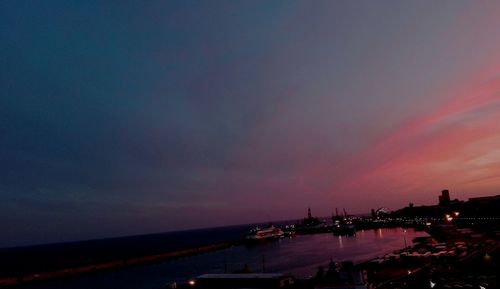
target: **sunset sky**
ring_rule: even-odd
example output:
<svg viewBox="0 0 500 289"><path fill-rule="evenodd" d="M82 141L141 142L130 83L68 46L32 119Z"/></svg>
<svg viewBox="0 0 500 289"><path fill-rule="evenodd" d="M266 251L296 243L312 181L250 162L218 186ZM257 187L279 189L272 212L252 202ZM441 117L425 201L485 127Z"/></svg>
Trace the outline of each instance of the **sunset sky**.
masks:
<svg viewBox="0 0 500 289"><path fill-rule="evenodd" d="M305 217L309 205L317 216L329 215L337 208L360 214L382 206L395 210L410 203L435 205L440 190L449 188L452 198L466 199L470 197L499 194L500 178L500 1L72 1L8 1L0 1L0 247L9 246L97 238Z"/></svg>

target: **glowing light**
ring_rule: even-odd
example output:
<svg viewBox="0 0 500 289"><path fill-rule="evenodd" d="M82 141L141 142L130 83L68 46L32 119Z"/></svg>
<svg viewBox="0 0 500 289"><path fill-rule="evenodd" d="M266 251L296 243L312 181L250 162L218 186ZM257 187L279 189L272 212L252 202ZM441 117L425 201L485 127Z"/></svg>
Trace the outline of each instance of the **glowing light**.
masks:
<svg viewBox="0 0 500 289"><path fill-rule="evenodd" d="M193 280L190 280L189 282L188 280L188 284L192 286L193 286L197 283Z"/></svg>
<svg viewBox="0 0 500 289"><path fill-rule="evenodd" d="M413 272L411 270L408 270L408 275L409 275Z"/></svg>
<svg viewBox="0 0 500 289"><path fill-rule="evenodd" d="M437 283L433 283L431 280L430 283L430 288L434 288L436 284Z"/></svg>
<svg viewBox="0 0 500 289"><path fill-rule="evenodd" d="M450 222L454 219L453 218L451 215L447 214L445 216L445 220L449 222Z"/></svg>
<svg viewBox="0 0 500 289"><path fill-rule="evenodd" d="M455 217L457 217L461 214L457 211L453 213Z"/></svg>

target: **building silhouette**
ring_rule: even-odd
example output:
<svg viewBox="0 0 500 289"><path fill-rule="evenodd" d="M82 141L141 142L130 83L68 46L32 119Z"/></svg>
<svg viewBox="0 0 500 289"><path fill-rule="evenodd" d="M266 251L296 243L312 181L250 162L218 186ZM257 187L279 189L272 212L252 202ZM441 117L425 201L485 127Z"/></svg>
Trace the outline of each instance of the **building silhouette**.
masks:
<svg viewBox="0 0 500 289"><path fill-rule="evenodd" d="M439 197L439 205L442 206L448 206L450 203L450 197L449 190L442 190L441 195Z"/></svg>

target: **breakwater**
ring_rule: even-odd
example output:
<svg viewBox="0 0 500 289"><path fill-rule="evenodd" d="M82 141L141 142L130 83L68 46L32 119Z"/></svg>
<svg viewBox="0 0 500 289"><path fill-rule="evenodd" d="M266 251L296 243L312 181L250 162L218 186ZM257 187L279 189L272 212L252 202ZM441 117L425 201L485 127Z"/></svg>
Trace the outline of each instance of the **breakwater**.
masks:
<svg viewBox="0 0 500 289"><path fill-rule="evenodd" d="M78 275L98 272L102 271L122 269L128 267L163 261L171 259L196 255L226 248L236 245L240 245L241 241L233 241L207 245L193 248L179 250L171 252L132 258L83 266L63 269L49 272L38 272L31 274L22 276L8 277L0 278L0 287L11 286L59 278L63 278Z"/></svg>

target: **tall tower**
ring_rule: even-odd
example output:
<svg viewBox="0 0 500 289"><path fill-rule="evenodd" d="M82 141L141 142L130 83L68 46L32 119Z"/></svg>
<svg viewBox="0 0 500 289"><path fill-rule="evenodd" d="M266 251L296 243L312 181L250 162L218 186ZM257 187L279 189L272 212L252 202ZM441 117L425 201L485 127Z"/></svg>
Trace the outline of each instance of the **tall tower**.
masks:
<svg viewBox="0 0 500 289"><path fill-rule="evenodd" d="M310 207L308 209L308 217L309 219L312 218L312 215Z"/></svg>
<svg viewBox="0 0 500 289"><path fill-rule="evenodd" d="M450 197L449 190L442 190L441 195L439 197L439 205L442 206L446 206L450 204Z"/></svg>

